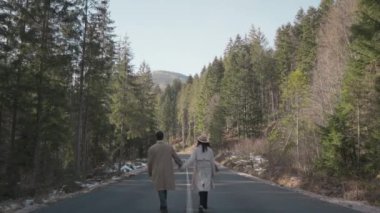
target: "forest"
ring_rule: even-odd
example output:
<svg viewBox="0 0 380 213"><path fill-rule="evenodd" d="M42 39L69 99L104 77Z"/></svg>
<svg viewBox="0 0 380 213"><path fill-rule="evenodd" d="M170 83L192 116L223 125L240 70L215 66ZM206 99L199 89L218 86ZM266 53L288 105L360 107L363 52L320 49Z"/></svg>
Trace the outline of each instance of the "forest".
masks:
<svg viewBox="0 0 380 213"><path fill-rule="evenodd" d="M149 146L155 143L154 132L159 129L165 132L167 140L180 149L193 145L198 134L206 133L219 153L228 151L232 143L249 143L250 152L264 156L268 161L268 177L277 173L295 173L311 180L329 179L357 181L374 204L379 204L380 192L380 23L380 2L376 0L322 0L318 8L299 9L292 23L286 23L278 28L274 47L269 47L265 35L254 25L245 35L238 35L228 40L223 55L214 58L197 74L188 78L187 82L175 81L162 90L153 83L150 66L146 61L137 66L132 64L133 52L127 37L120 40L116 38L109 10L109 0L0 0L0 200L5 199L32 196L71 181L84 179L101 166L130 159L144 158Z"/></svg>

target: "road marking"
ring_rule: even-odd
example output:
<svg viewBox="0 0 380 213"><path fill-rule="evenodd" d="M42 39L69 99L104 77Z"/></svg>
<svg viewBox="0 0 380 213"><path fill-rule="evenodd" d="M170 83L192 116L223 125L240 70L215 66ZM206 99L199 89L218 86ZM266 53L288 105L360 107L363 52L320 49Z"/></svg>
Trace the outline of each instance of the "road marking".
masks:
<svg viewBox="0 0 380 213"><path fill-rule="evenodd" d="M187 198L186 209L186 213L191 213L193 212L192 205L192 198L190 185L189 178L188 169L186 169L186 173L187 187Z"/></svg>

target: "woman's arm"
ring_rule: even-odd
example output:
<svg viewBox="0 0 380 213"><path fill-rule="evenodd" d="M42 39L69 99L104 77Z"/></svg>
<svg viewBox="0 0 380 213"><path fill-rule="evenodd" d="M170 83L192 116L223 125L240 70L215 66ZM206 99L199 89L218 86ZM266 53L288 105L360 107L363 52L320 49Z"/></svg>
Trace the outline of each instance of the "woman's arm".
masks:
<svg viewBox="0 0 380 213"><path fill-rule="evenodd" d="M187 168L194 163L197 149L195 148L192 153L189 159L183 164L182 168L185 169Z"/></svg>

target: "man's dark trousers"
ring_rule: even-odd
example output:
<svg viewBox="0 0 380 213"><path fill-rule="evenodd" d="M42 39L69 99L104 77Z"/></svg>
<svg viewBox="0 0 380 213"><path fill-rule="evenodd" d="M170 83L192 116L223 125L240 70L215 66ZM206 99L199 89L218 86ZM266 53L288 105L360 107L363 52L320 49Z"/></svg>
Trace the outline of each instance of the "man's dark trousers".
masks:
<svg viewBox="0 0 380 213"><path fill-rule="evenodd" d="M158 193L160 201L160 209L163 210L167 209L167 190L159 190Z"/></svg>

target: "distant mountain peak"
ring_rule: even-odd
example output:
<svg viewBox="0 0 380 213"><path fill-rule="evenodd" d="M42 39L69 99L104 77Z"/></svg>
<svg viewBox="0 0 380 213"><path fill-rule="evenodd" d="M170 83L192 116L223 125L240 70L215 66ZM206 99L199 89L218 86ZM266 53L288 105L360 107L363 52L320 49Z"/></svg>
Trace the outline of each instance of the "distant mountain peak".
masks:
<svg viewBox="0 0 380 213"><path fill-rule="evenodd" d="M184 83L185 82L186 82L188 78L189 77L183 74L171 71L159 70L155 70L157 71L153 71L152 74L154 84L159 85L160 88L163 89L168 85L173 83L173 80L177 79Z"/></svg>

